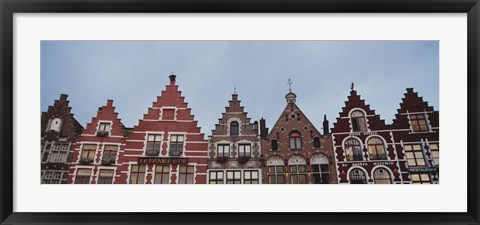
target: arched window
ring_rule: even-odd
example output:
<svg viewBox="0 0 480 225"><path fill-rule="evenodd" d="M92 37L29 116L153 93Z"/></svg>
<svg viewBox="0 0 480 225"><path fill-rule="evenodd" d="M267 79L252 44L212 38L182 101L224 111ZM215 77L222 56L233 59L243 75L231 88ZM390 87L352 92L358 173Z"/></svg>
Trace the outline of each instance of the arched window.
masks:
<svg viewBox="0 0 480 225"><path fill-rule="evenodd" d="M320 141L319 137L315 137L313 141L314 148L320 148Z"/></svg>
<svg viewBox="0 0 480 225"><path fill-rule="evenodd" d="M389 173L386 169L382 168L379 168L375 170L373 174L374 179L374 183L377 184L391 184L391 178Z"/></svg>
<svg viewBox="0 0 480 225"><path fill-rule="evenodd" d="M353 184L367 184L367 182L365 174L361 169L355 169L351 170L349 175L350 179L350 183Z"/></svg>
<svg viewBox="0 0 480 225"><path fill-rule="evenodd" d="M345 141L344 146L346 158L347 161L362 161L363 159L360 143L357 139L353 138L349 138Z"/></svg>
<svg viewBox="0 0 480 225"><path fill-rule="evenodd" d="M365 117L363 112L359 110L355 110L350 114L351 120L352 128L354 132L364 132L367 130L366 127L366 122Z"/></svg>
<svg viewBox="0 0 480 225"><path fill-rule="evenodd" d="M277 151L278 149L278 144L277 140L272 140L271 143L271 147L272 151Z"/></svg>
<svg viewBox="0 0 480 225"><path fill-rule="evenodd" d="M239 133L239 126L238 122L234 121L232 123L231 121L230 128L230 135L238 135Z"/></svg>
<svg viewBox="0 0 480 225"><path fill-rule="evenodd" d="M60 131L61 123L62 125L62 120L59 118L54 118L51 122L50 126L49 131L54 131L58 132Z"/></svg>
<svg viewBox="0 0 480 225"><path fill-rule="evenodd" d="M292 132L290 135L290 149L295 150L301 149L302 147L302 142L300 133L296 132Z"/></svg>
<svg viewBox="0 0 480 225"><path fill-rule="evenodd" d="M318 184L329 184L330 182L329 164L328 160L326 156L322 154L315 154L310 160L310 162L312 166L312 171L313 183Z"/></svg>
<svg viewBox="0 0 480 225"><path fill-rule="evenodd" d="M367 145L368 145L369 157L372 160L385 160L386 158L386 154L384 144L382 140L380 138L376 137L373 137L368 140Z"/></svg>

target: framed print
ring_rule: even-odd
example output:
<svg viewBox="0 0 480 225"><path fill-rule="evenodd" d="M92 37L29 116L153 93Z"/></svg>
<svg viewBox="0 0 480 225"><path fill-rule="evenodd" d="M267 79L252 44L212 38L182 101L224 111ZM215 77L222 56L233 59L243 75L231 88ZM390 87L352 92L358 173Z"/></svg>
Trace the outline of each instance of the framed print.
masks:
<svg viewBox="0 0 480 225"><path fill-rule="evenodd" d="M158 0L145 2L111 1L70 2L64 1L2 1L2 68L1 203L1 224L30 224L71 223L100 224L114 223L189 224L229 223L242 224L361 224L382 223L413 224L478 224L478 51L478 1L343 1L335 2L321 1L185 1L175 2Z"/></svg>

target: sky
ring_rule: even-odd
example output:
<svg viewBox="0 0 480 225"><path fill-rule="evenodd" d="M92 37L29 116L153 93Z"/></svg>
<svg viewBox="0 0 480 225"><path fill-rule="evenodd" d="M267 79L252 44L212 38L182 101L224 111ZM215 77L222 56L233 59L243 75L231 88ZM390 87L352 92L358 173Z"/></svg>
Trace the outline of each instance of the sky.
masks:
<svg viewBox="0 0 480 225"><path fill-rule="evenodd" d="M61 94L67 94L75 118L85 127L97 113L99 107L106 105L107 99L112 99L123 124L128 127L134 127L169 83L169 74L177 74L176 82L202 131L208 136L227 106L235 87L240 100L252 122L262 117L266 119L267 126L271 129L286 105L285 95L289 92L288 79L292 80L291 89L297 96L296 103L317 129L322 130L323 115L327 115L331 129L349 94L351 83L355 83L355 90L386 123L391 123L407 88L414 88L435 110L439 110L439 41L41 41L41 112L46 111Z"/></svg>

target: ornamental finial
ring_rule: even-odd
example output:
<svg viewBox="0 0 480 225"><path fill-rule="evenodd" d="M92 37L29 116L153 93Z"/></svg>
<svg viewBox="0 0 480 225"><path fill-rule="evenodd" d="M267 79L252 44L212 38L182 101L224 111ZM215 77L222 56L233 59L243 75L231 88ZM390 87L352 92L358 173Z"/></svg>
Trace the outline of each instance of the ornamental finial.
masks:
<svg viewBox="0 0 480 225"><path fill-rule="evenodd" d="M352 81L351 85L351 89L353 92L354 88L354 83Z"/></svg>
<svg viewBox="0 0 480 225"><path fill-rule="evenodd" d="M292 82L290 78L289 78L287 83L289 86L289 92L291 92L291 88Z"/></svg>

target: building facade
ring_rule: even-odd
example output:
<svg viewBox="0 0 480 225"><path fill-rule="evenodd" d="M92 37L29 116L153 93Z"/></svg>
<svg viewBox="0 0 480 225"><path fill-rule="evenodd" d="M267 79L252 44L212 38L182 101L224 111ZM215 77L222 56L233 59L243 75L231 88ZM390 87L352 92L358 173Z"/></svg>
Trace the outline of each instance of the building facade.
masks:
<svg viewBox="0 0 480 225"><path fill-rule="evenodd" d="M208 184L262 184L262 178L261 169L262 163L261 159L260 139L258 133L258 122L251 123L251 119L248 116L243 107L238 99L238 94L233 94L228 106L216 125L209 139Z"/></svg>
<svg viewBox="0 0 480 225"><path fill-rule="evenodd" d="M64 94L61 94L59 99L55 101L53 106L49 106L47 112L42 112L41 119L41 184L62 184L67 182L68 166L71 160L77 135L79 135L83 128L74 117L69 106L68 95Z"/></svg>
<svg viewBox="0 0 480 225"><path fill-rule="evenodd" d="M95 118L94 116L91 122L87 124L85 129L77 139L71 165L69 170L68 183L79 184L102 184L125 183L120 179L121 175L118 168L122 165L119 159L119 155L125 151L125 145L126 137L125 128L118 116L113 105L113 100L107 100L106 106L100 107Z"/></svg>
<svg viewBox="0 0 480 225"><path fill-rule="evenodd" d="M208 144L200 130L193 116L176 84L176 75L170 75L170 83L162 93L156 100L136 126L129 133L126 142L124 154L120 154L119 160L122 165L119 169L120 173L119 182L131 184L205 184L207 175Z"/></svg>
<svg viewBox="0 0 480 225"><path fill-rule="evenodd" d="M328 133L328 121L324 120L324 136L320 133L304 114L296 104L296 95L290 91L286 96L287 105L276 122L269 134L266 127L264 118L260 119L261 148L265 163L263 170L264 183L269 184L332 184L337 183L336 170L333 157L331 137Z"/></svg>
<svg viewBox="0 0 480 225"><path fill-rule="evenodd" d="M352 89L349 96L332 129L332 136L339 183L354 184L391 184L430 183L433 179L433 172L438 173L438 167L434 168L438 163L438 114L411 89L407 89L407 93L393 123L388 125L360 97L354 89L352 84ZM435 151L428 150L431 146ZM427 158L431 157L429 163Z"/></svg>
<svg viewBox="0 0 480 225"><path fill-rule="evenodd" d="M407 163L401 163L400 166L401 179L406 183L422 184L439 183L439 112L432 107L414 92L412 88L408 88L403 98L392 125L393 133L393 138L395 141L395 148L402 149L400 157L405 159Z"/></svg>

